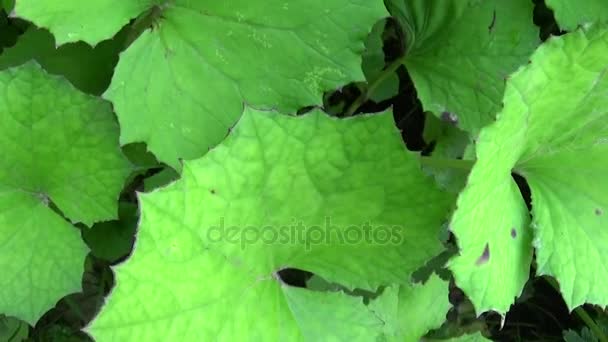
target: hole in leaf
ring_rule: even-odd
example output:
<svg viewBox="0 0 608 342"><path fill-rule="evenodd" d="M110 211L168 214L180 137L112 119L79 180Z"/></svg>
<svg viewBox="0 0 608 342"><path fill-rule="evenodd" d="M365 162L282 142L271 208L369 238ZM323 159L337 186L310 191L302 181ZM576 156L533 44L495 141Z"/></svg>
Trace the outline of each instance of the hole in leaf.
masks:
<svg viewBox="0 0 608 342"><path fill-rule="evenodd" d="M545 1L541 0L533 0L535 5L533 15L533 21L535 25L539 27L539 36L543 42L552 36L557 36L565 34L566 32L560 30L555 18L554 12L546 5Z"/></svg>
<svg viewBox="0 0 608 342"><path fill-rule="evenodd" d="M349 296L357 297L361 297L364 303L368 304L370 300L374 299L381 295L384 291L386 287L381 286L376 289L376 291L372 291L364 289L357 288L351 289L342 285L338 283L331 282L317 275L313 275L310 279L307 280L306 288L309 290L319 292L332 292L341 291L345 294Z"/></svg>
<svg viewBox="0 0 608 342"><path fill-rule="evenodd" d="M453 244L448 245L446 250L445 250L428 261L422 266L418 270L414 271L411 278L415 283L426 282L432 274L436 273L436 274L445 279L450 279L450 274L445 267L449 260L458 253L458 248Z"/></svg>
<svg viewBox="0 0 608 342"><path fill-rule="evenodd" d="M399 69L397 72L400 78L399 95L393 99L393 111L396 125L401 130L402 138L409 150L414 151L423 151L428 145L424 140L423 134L425 122L425 114L421 103L418 98L416 90L412 80L407 70Z"/></svg>
<svg viewBox="0 0 608 342"><path fill-rule="evenodd" d="M477 259L476 264L478 266L482 265L488 262L490 257L490 254L489 243L486 243L485 247L481 256Z"/></svg>
<svg viewBox="0 0 608 342"><path fill-rule="evenodd" d="M291 268L280 269L277 273L276 271L276 276L284 283L290 286L296 287L305 288L307 280L313 276L313 273L299 269Z"/></svg>

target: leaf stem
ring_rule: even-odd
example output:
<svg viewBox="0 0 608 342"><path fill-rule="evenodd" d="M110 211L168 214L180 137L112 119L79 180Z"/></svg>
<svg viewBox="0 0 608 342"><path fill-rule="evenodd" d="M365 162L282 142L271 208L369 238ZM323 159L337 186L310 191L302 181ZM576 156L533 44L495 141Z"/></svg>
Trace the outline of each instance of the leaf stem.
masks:
<svg viewBox="0 0 608 342"><path fill-rule="evenodd" d="M420 156L419 159L422 165L425 166L454 169L469 171L471 170L475 162L474 160L451 159L447 158L434 157L424 156Z"/></svg>
<svg viewBox="0 0 608 342"><path fill-rule="evenodd" d="M369 85L366 91L362 92L348 108L346 112L344 113L343 117L349 117L355 114L358 109L366 102L376 89L402 65L405 61L405 56L402 56L389 64Z"/></svg>
<svg viewBox="0 0 608 342"><path fill-rule="evenodd" d="M574 311L577 315L589 328L599 340L601 342L608 342L608 338L604 332L596 323L582 306L578 306Z"/></svg>
<svg viewBox="0 0 608 342"><path fill-rule="evenodd" d="M125 48L130 46L140 35L155 24L158 19L162 16L163 5L155 5L135 19L131 27L131 29L126 39Z"/></svg>

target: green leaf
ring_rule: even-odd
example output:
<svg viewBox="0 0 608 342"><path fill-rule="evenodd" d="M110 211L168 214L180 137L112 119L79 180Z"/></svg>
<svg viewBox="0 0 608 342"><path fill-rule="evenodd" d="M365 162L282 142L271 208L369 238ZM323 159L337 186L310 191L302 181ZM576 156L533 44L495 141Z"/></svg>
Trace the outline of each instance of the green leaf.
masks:
<svg viewBox="0 0 608 342"><path fill-rule="evenodd" d="M580 0L575 2L567 0L546 0L547 6L553 10L555 15L556 20L562 30L575 30L579 25L590 24L600 21L604 22L608 21L608 3L604 0Z"/></svg>
<svg viewBox="0 0 608 342"><path fill-rule="evenodd" d="M152 153L148 151L146 145L142 143L135 143L122 146L122 150L124 154L137 169L143 171L148 170L153 168L157 168L161 167L155 157Z"/></svg>
<svg viewBox="0 0 608 342"><path fill-rule="evenodd" d="M361 298L349 296L342 292L315 292L304 289L285 286L283 289L289 311L286 315L292 315L295 320L304 340L309 341L374 341L381 333L384 322L365 306Z"/></svg>
<svg viewBox="0 0 608 342"><path fill-rule="evenodd" d="M437 276L433 274L424 285L420 284L388 287L381 296L371 303L370 307L385 323L385 330L384 341L400 341L411 342L419 341L429 330L440 327L445 320L451 305L448 299L449 292L448 283Z"/></svg>
<svg viewBox="0 0 608 342"><path fill-rule="evenodd" d="M62 78L49 75L36 63L28 63L22 66L0 72L0 107L5 109L2 121L2 143L5 155L0 162L1 187L10 191L19 190L37 199L44 197L49 197L72 222L81 222L89 226L96 221L117 218L117 197L132 166L122 154L118 145L118 126L113 117L110 104L102 100L79 92Z"/></svg>
<svg viewBox="0 0 608 342"><path fill-rule="evenodd" d="M537 274L555 276L568 307L572 309L586 302L604 306L608 305L608 281L605 276L608 262L608 236L606 219L608 184L605 176L608 172L608 76L608 32L605 27L592 27L557 38L552 38L535 52L529 65L512 76L507 85L502 112L498 116L498 121L480 132L477 149L478 160L458 201L458 209L454 215L452 227L461 249L461 256L455 259L452 266L457 283L471 298L479 313L491 309L504 313L527 279L531 254L528 214L520 194L511 178L512 170L526 178L532 192L534 246L536 250ZM487 258L483 258L484 246L488 248Z"/></svg>
<svg viewBox="0 0 608 342"><path fill-rule="evenodd" d="M81 91L101 96L110 83L114 68L118 60L118 54L124 42L124 33L113 40L105 41L93 48L82 42L67 44L56 49L54 38L48 31L32 27L19 38L16 45L4 51L0 58L0 70L20 65L33 59L37 61L48 73L64 76Z"/></svg>
<svg viewBox="0 0 608 342"><path fill-rule="evenodd" d="M565 342L598 342L599 340L598 339L589 328L586 327L582 328L582 329L580 334L573 330L568 330L563 332L563 337Z"/></svg>
<svg viewBox="0 0 608 342"><path fill-rule="evenodd" d="M136 191L141 185L141 180L137 177L144 177L149 173L155 169L160 169L164 167L158 162L153 154L147 150L147 146L143 143L133 143L122 146L122 151L124 154L134 166L133 170L126 182L126 184L130 184L132 191Z"/></svg>
<svg viewBox="0 0 608 342"><path fill-rule="evenodd" d="M118 127L114 120L109 104L79 92L63 79L48 75L34 62L0 72L0 108L4 109L0 121L0 144L3 148L3 155L0 159L0 265L3 275L0 279L0 312L22 319L32 324L62 296L79 290L87 248L82 241L77 230L51 208L50 204L56 205L71 221L89 225L96 221L114 218L117 212L116 201L124 180L129 172L129 165L120 152L118 144Z"/></svg>
<svg viewBox="0 0 608 342"><path fill-rule="evenodd" d="M416 154L406 151L390 112L339 120L316 110L298 117L262 112L248 108L231 134L223 143L198 160L185 162L182 178L169 186L139 197L142 211L135 250L129 260L115 268L117 285L100 314L87 330L98 340L194 341L218 339L297 340L306 337L298 325L332 324L338 327L328 333L349 334L353 327L339 323L346 304L355 305L352 299L319 293L305 309L309 310L323 301L343 303L331 322L313 322L315 317L298 318L289 287L277 279L279 271L285 268L306 270L345 287L374 291L382 285L409 283L411 273L443 249L437 237L452 198L436 189L432 180L421 173ZM366 314L354 320L375 326ZM332 313L323 313L325 321Z"/></svg>
<svg viewBox="0 0 608 342"><path fill-rule="evenodd" d="M72 42L83 41L90 45L94 46L101 41L110 38L132 19L153 6L160 4L162 0L125 0L121 1L111 0L18 0L14 9L14 15L32 22L39 27L47 28L56 37L57 45L61 45Z"/></svg>
<svg viewBox="0 0 608 342"><path fill-rule="evenodd" d="M449 263L457 284L469 296L478 313L492 310L502 314L506 313L516 297L520 295L524 285L528 278L532 252L529 213L518 188L511 175L511 169L516 160L516 151L496 142L493 136L497 125L491 125L480 133L477 148L477 161L469 176L465 189L460 193L457 203L457 209L452 218L450 229L455 234L461 252Z"/></svg>
<svg viewBox="0 0 608 342"><path fill-rule="evenodd" d="M123 152L135 166L135 171L130 175L129 182L133 181L140 176L148 176L143 179L143 187L145 192L149 192L155 189L166 185L179 178L179 173L172 168L161 164L158 162L153 154L147 150L147 146L142 143L133 143L122 146ZM156 172L150 176L148 175L152 172Z"/></svg>
<svg viewBox="0 0 608 342"><path fill-rule="evenodd" d="M131 251L134 241L134 237L138 218L136 205L126 202L121 202L119 205L119 220L101 222L97 223L90 228L82 231L82 237L91 249L91 253L97 257L112 263L127 255Z"/></svg>
<svg viewBox="0 0 608 342"><path fill-rule="evenodd" d="M381 1L349 0L240 1L233 3L218 1L195 1L177 0L166 5L154 30L144 32L121 56L111 87L104 96L113 102L121 125L121 143L145 142L158 159L178 170L182 168L177 159L192 159L200 157L223 139L242 113L244 103L260 108L270 108L292 113L308 105L322 105L322 92L340 87L349 82L365 80L361 70L361 56L367 34L376 21L387 14Z"/></svg>
<svg viewBox="0 0 608 342"><path fill-rule="evenodd" d="M29 326L24 322L11 317L7 317L0 314L0 341L11 342L20 342L26 340L29 334Z"/></svg>
<svg viewBox="0 0 608 342"><path fill-rule="evenodd" d="M606 213L608 209L608 181L605 176L608 172L608 59L608 32L605 25L575 32L563 38L553 40L534 55L538 65L533 65L514 80L509 100L514 102L511 108L522 107L522 100L535 105L529 107L529 114L520 118L516 117L511 121L526 119L526 136L513 136L508 143L524 146L515 170L527 179L532 192L535 241L538 275L553 275L559 283L562 294L570 310L586 302L605 307L608 303L608 280L604 276L608 262L608 237ZM546 94L553 94L553 101L549 100ZM538 85L534 92L530 89L532 85Z"/></svg>
<svg viewBox="0 0 608 342"><path fill-rule="evenodd" d="M403 61L413 80L424 109L440 116L447 111L458 118L458 127L476 135L480 128L493 121L495 114L500 108L506 77L527 60L539 43L538 30L532 21L533 3L527 0L514 0L510 1L496 0L390 0L386 3L390 11L400 22L406 34L407 52Z"/></svg>
<svg viewBox="0 0 608 342"><path fill-rule="evenodd" d="M149 192L157 188L165 186L170 183L178 179L180 175L175 170L169 167L164 167L161 171L145 179L144 180L144 191Z"/></svg>

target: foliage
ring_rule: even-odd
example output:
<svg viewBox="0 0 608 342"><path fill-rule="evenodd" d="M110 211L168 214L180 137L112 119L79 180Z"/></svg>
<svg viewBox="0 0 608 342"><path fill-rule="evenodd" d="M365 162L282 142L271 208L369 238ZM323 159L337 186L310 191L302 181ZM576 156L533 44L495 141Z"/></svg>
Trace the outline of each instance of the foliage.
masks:
<svg viewBox="0 0 608 342"><path fill-rule="evenodd" d="M178 0L0 0L0 265L0 341L205 341L209 340L312 341L440 341L533 340L607 341L608 257L608 6L604 0L484 0L279 0L225 2Z"/></svg>

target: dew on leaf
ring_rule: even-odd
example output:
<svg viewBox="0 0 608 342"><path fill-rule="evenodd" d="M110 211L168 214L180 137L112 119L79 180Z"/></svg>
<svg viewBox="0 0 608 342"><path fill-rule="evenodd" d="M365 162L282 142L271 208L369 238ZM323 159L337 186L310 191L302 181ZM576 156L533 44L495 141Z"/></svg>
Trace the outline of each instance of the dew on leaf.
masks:
<svg viewBox="0 0 608 342"><path fill-rule="evenodd" d="M45 206L49 206L50 200L49 196L47 194L43 193L38 193L37 195L39 199Z"/></svg>
<svg viewBox="0 0 608 342"><path fill-rule="evenodd" d="M476 264L478 266L482 265L488 262L490 255L489 243L486 243L485 247L481 256L477 259Z"/></svg>

